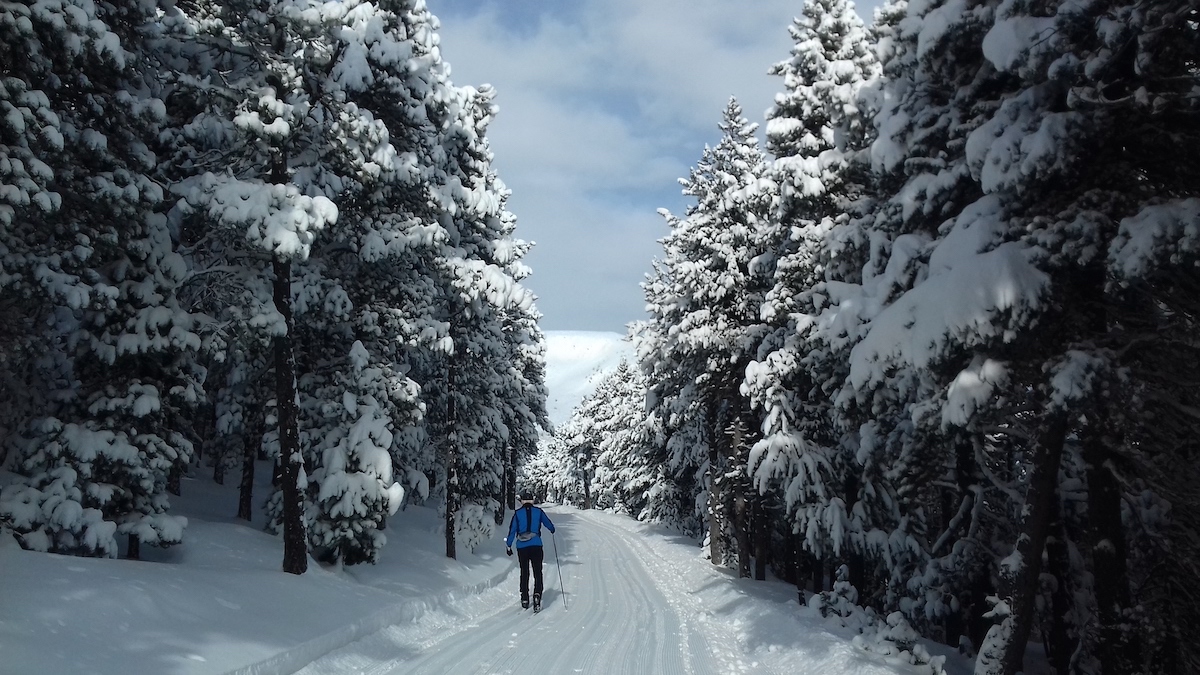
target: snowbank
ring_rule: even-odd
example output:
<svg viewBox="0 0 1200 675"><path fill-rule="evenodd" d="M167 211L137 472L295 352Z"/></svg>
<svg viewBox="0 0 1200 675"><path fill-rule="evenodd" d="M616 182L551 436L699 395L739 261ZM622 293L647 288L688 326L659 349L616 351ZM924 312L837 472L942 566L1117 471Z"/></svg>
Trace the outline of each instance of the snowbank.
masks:
<svg viewBox="0 0 1200 675"><path fill-rule="evenodd" d="M25 674L84 673L120 675L136 672L196 675L227 672L260 675L291 673L324 654L392 624L417 620L424 612L500 583L513 571L499 538L457 561L445 558L440 519L432 509L410 507L389 520L388 544L380 563L335 570L310 561L308 573L298 577L281 572L282 546L279 539L261 531L260 526L235 519L237 486L218 486L204 476L183 482L184 496L173 498L173 511L189 518L183 545L168 549L143 548L144 561L81 558L23 551L11 536L0 536L0 645L4 645L0 673ZM264 464L256 475L270 476Z"/></svg>

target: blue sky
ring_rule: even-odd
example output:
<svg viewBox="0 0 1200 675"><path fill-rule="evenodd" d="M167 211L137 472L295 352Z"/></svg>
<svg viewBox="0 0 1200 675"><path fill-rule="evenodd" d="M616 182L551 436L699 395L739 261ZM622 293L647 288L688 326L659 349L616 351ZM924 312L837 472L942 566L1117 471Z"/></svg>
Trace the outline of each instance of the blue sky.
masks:
<svg viewBox="0 0 1200 675"><path fill-rule="evenodd" d="M513 193L508 207L518 216L518 236L537 244L526 260L535 273L526 283L537 295L545 330L594 330L624 332L628 323L645 317L640 283L662 251L657 241L668 232L658 207L682 214L687 205L677 181L721 135L716 126L728 97L736 95L748 119L759 123L783 81L765 74L771 64L787 58L792 45L787 28L803 4L788 0L426 0L431 11L439 17L442 51L457 85L494 85L500 110L489 131L497 172Z"/></svg>

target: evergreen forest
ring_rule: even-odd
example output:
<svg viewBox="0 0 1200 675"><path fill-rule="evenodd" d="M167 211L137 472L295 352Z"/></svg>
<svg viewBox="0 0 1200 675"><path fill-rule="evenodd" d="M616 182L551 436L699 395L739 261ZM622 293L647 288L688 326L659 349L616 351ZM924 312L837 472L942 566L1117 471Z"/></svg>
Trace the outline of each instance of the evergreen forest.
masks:
<svg viewBox="0 0 1200 675"><path fill-rule="evenodd" d="M636 351L556 429L546 417L545 342L507 188L495 170L486 131L497 110L493 88L455 85L439 50L438 21L420 0L103 0L0 1L0 470L0 526L29 551L137 559L143 549L185 542L188 522L170 510L186 476L202 472L239 487L241 519L264 507L286 573L304 574L310 557L333 567L376 562L392 519L409 503L439 508L450 559L494 537L522 486L553 502L623 513L695 536L708 560L738 576L794 583L797 600L933 673L941 669L918 642L943 642L974 658L976 675L1021 673L1030 643L1058 675L1200 673L1200 523L1200 7L1196 0L890 0L867 25L847 0L797 2L792 51L770 68L780 88L760 127L734 98L713 116L721 135L681 180L686 212L661 212L669 231L642 287L648 313L628 329ZM256 462L273 465L270 494L254 494Z"/></svg>
<svg viewBox="0 0 1200 675"><path fill-rule="evenodd" d="M916 643L918 636L953 646L974 659L976 675L1020 673L1029 643L1041 645L1047 665L1059 674L1200 673L1200 650L1189 629L1200 621L1200 469L1196 431L1200 421L1200 4L1183 1L896 0L881 7L868 27L846 0L809 0L790 28L795 47L769 71L782 79L761 131L731 99L719 121L721 142L706 148L681 184L690 201L684 214L663 213L670 230L643 288L649 317L630 328L638 362L621 364L546 442L527 474L549 498L671 525L702 539L709 560L744 577L794 582L799 601L938 670Z"/></svg>

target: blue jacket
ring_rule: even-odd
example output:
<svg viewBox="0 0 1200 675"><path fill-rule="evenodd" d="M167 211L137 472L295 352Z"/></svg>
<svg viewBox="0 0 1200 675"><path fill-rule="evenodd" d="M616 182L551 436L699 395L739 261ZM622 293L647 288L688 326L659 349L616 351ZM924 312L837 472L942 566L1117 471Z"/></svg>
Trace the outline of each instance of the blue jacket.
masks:
<svg viewBox="0 0 1200 675"><path fill-rule="evenodd" d="M519 533L530 531L534 534L533 538L527 541L516 541L516 548L520 549L533 546L542 546L543 544L540 534L542 524L553 533L555 529L554 525L542 509L531 505L521 505L516 511L511 519L509 532L506 541L506 546L512 548ZM532 522L532 527L528 526Z"/></svg>

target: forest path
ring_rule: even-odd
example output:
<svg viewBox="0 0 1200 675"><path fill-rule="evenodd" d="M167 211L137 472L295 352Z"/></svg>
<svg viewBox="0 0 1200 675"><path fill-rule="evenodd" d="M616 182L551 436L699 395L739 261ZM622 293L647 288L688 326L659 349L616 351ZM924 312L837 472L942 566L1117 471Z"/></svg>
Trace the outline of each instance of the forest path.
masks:
<svg viewBox="0 0 1200 675"><path fill-rule="evenodd" d="M513 556L513 571L501 585L438 608L432 608L417 623L391 626L317 660L299 672L305 675L331 675L343 673L385 674L522 675L554 674L703 675L711 673L770 673L761 664L740 662L734 646L703 629L703 610L692 597L676 562L668 561L640 542L642 535L608 513L547 508L558 530L556 535L565 599L560 589L559 568L555 560L555 541L545 532L545 591L540 615L518 607L519 571Z"/></svg>

